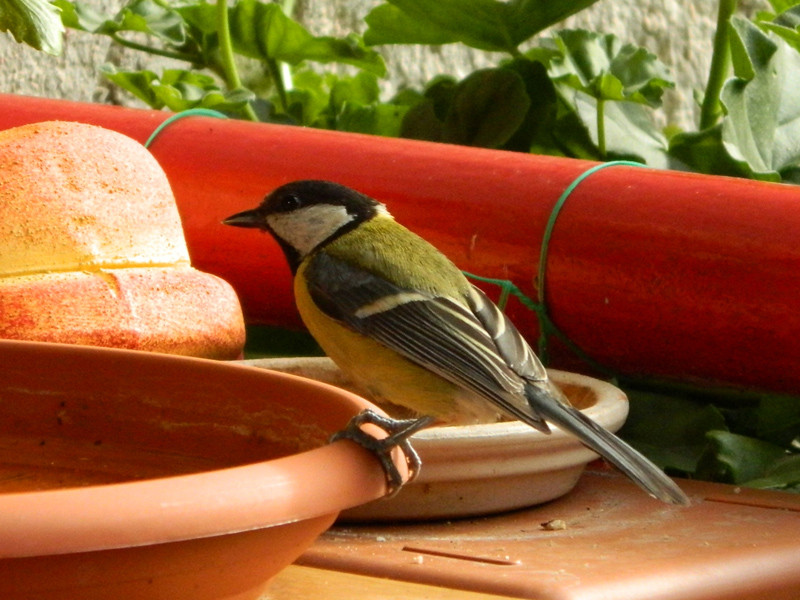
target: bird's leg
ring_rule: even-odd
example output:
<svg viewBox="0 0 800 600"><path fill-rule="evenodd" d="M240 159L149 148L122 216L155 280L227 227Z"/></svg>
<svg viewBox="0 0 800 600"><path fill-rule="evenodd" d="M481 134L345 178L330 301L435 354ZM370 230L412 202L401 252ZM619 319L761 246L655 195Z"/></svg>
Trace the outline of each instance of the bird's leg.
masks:
<svg viewBox="0 0 800 600"><path fill-rule="evenodd" d="M364 410L349 421L345 429L336 433L330 438L330 443L342 439L348 439L360 445L375 455L380 462L386 474L389 491L388 496L394 496L404 485L403 479L392 458L391 454L392 448L399 447L403 453L408 467L409 476L405 483L409 483L418 475L421 465L421 461L417 453L411 445L409 438L419 430L430 425L436 420L432 417L423 417L415 419L398 420L382 416L370 410ZM368 423L375 425L387 433L387 437L379 439L364 431L361 426Z"/></svg>

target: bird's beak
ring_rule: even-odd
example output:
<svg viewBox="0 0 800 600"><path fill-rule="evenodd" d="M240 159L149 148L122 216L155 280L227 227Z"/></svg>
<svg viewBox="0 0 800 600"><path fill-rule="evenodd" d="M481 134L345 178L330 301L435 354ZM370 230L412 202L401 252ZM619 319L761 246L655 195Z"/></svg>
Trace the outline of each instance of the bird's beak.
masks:
<svg viewBox="0 0 800 600"><path fill-rule="evenodd" d="M224 219L222 222L225 225L248 228L259 228L264 229L266 228L266 224L262 214L258 209L254 209L234 214Z"/></svg>

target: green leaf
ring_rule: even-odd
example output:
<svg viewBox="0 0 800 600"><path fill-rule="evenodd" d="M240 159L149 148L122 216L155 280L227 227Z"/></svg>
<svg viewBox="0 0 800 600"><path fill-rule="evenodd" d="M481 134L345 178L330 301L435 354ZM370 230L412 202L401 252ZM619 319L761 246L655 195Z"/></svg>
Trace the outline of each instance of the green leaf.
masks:
<svg viewBox="0 0 800 600"><path fill-rule="evenodd" d="M437 76L428 83L424 94L425 98L432 102L435 115L439 120L444 121L452 105L454 97L458 89L459 84L452 76Z"/></svg>
<svg viewBox="0 0 800 600"><path fill-rule="evenodd" d="M526 58L516 58L502 66L515 72L522 78L529 101L529 108L521 124L507 142L503 144L502 149L526 152L533 152L541 154L561 154L553 134L557 126L558 104L558 97L554 86L547 73L546 67L540 62L530 60Z"/></svg>
<svg viewBox="0 0 800 600"><path fill-rule="evenodd" d="M373 74L361 71L352 76L339 76L330 73L323 75L307 68L300 68L293 72L293 89L287 93L288 107L286 116L294 123L309 126L377 135L398 137L403 116L409 107L395 102L389 103L379 103L380 92L377 77ZM273 115L269 120L276 121L280 115Z"/></svg>
<svg viewBox="0 0 800 600"><path fill-rule="evenodd" d="M425 98L407 111L401 124L400 136L405 138L438 142L442 142L443 132L443 120L436 114L435 103L429 98Z"/></svg>
<svg viewBox="0 0 800 600"><path fill-rule="evenodd" d="M216 35L218 30L217 17L217 11L214 3L202 2L198 3L191 3L184 5L176 5L174 9L190 27L194 28L199 32L207 36Z"/></svg>
<svg viewBox="0 0 800 600"><path fill-rule="evenodd" d="M112 19L104 18L86 3L63 0L54 0L62 10L62 20L66 26L92 33L113 36L122 32L130 32L141 33L153 36L173 46L178 46L186 42L186 32L183 19L177 11L154 0L131 0Z"/></svg>
<svg viewBox="0 0 800 600"><path fill-rule="evenodd" d="M337 77L330 87L329 108L335 129L343 131L395 137L399 136L403 118L409 107L390 103L380 104L379 99L380 91L376 77L370 73L360 72L353 77Z"/></svg>
<svg viewBox="0 0 800 600"><path fill-rule="evenodd" d="M766 470L763 476L758 478L746 481L743 485L756 488L763 489L783 490L787 491L800 492L800 455L794 455L780 458L772 463Z"/></svg>
<svg viewBox="0 0 800 600"><path fill-rule="evenodd" d="M293 88L287 92L287 112L297 125L314 126L322 128L329 128L329 121L320 121L320 116L329 106L330 89L327 82L329 78L309 68L300 67L292 70Z"/></svg>
<svg viewBox="0 0 800 600"><path fill-rule="evenodd" d="M519 75L511 69L497 68L475 71L462 81L456 84L450 79L441 78L433 81L426 91L425 100L407 112L402 130L404 136L448 143L494 148L500 147L510 139L524 121L530 104L524 83Z"/></svg>
<svg viewBox="0 0 800 600"><path fill-rule="evenodd" d="M770 4L775 12L781 13L790 8L798 4L798 0L769 0Z"/></svg>
<svg viewBox="0 0 800 600"><path fill-rule="evenodd" d="M800 50L800 6L794 6L776 16L771 14L768 19L766 16L760 16L759 25L764 30L771 31L780 37L796 50Z"/></svg>
<svg viewBox="0 0 800 600"><path fill-rule="evenodd" d="M385 74L385 65L381 56L375 51L365 47L362 40L354 33L344 38L315 37L302 26L285 15L279 5L274 3L263 3L256 0L239 0L230 10L230 28L235 50L243 55L260 60L275 60L295 64L308 60L325 63L334 62L353 65L381 76Z"/></svg>
<svg viewBox="0 0 800 600"><path fill-rule="evenodd" d="M445 141L489 148L499 147L506 142L522 123L530 104L524 84L518 74L508 69L486 69L473 72L457 86L450 112L444 122L443 136Z"/></svg>
<svg viewBox="0 0 800 600"><path fill-rule="evenodd" d="M625 424L618 434L660 466L674 472L692 475L708 446L706 431L726 428L724 418L718 410L710 405L680 397L676 397L654 392L626 389L630 402L630 411Z"/></svg>
<svg viewBox="0 0 800 600"><path fill-rule="evenodd" d="M781 181L784 183L791 184L800 185L800 164L795 166L787 167L781 171Z"/></svg>
<svg viewBox="0 0 800 600"><path fill-rule="evenodd" d="M748 437L724 431L709 431L707 437L710 443L710 448L700 461L697 472L701 478L714 480L734 484L742 484L748 481L764 477L771 467L779 460L786 456L786 451L779 446Z"/></svg>
<svg viewBox="0 0 800 600"><path fill-rule="evenodd" d="M506 4L492 0L439 0L432 2L425 0L391 0L391 4L407 16L406 22L399 22L392 27L393 39L381 37L381 31L374 28L374 22L368 17L370 28L367 33L370 44L400 43L419 43L419 41L406 41L397 38L398 26L403 25L409 27L413 40L419 40L417 29L425 31L428 36L435 32L447 39L460 41L472 47L492 51L514 51L519 42L512 39L510 30L505 21L508 8Z"/></svg>
<svg viewBox="0 0 800 600"><path fill-rule="evenodd" d="M646 49L629 44L622 44L618 38L611 34L603 35L583 30L564 30L555 34L546 44L552 54L548 57L549 71L555 81L570 86L599 100L623 101L644 104L654 107L660 106L663 93L666 88L674 87L668 68Z"/></svg>
<svg viewBox="0 0 800 600"><path fill-rule="evenodd" d="M362 72L352 77L336 77L330 88L330 104L336 111L346 103L366 105L378 102L380 91L377 79L373 74Z"/></svg>
<svg viewBox="0 0 800 600"><path fill-rule="evenodd" d="M438 45L460 42L458 36L443 29L428 20L419 20L404 12L399 8L390 4L383 4L372 9L365 18L368 28L364 34L364 40L367 45L404 44L415 44Z"/></svg>
<svg viewBox="0 0 800 600"><path fill-rule="evenodd" d="M668 143L664 136L653 123L652 116L646 108L640 104L631 102L612 102L606 101L604 114L606 143L606 155L600 158L604 160L632 160L646 164L653 168L666 169L673 168L674 164L668 153ZM576 93L575 104L577 112L590 134L593 143L598 146L597 121L597 100L581 93Z"/></svg>
<svg viewBox="0 0 800 600"><path fill-rule="evenodd" d="M200 66L216 67L217 59L217 18L215 6L205 2L172 6L155 0L132 0L110 20L100 15L86 4L64 0L57 0L64 8L64 22L69 27L114 37L119 41L119 34L126 32L143 33L158 39L168 48L141 48L153 54L168 54ZM313 36L303 27L284 14L279 4L261 2L257 0L239 0L229 10L229 25L235 51L245 56L264 61L281 61L294 64L307 60L325 63L334 62L353 65L379 75L385 74L385 65L381 56L373 50L365 47L361 38L355 35L339 38Z"/></svg>
<svg viewBox="0 0 800 600"><path fill-rule="evenodd" d="M800 55L779 38L764 32L745 19L734 16L731 21L732 29L732 57L736 76L726 83L720 96L727 113L722 122L721 138L727 152L739 164L741 169L757 179L778 180L782 172L795 169L800 161Z"/></svg>
<svg viewBox="0 0 800 600"><path fill-rule="evenodd" d="M98 32L102 24L106 20L88 4L82 2L66 0L53 0L53 5L59 8L61 12L61 20L64 26L70 28L93 33Z"/></svg>
<svg viewBox="0 0 800 600"><path fill-rule="evenodd" d="M669 154L695 172L708 174L723 175L734 177L750 177L750 171L742 166L741 161L734 160L727 151L722 140L722 125L718 124L708 129L696 132L681 132L674 135L669 142ZM778 181L777 175L773 180Z"/></svg>
<svg viewBox="0 0 800 600"><path fill-rule="evenodd" d="M136 71L118 71L113 67L109 65L103 65L100 70L106 78L121 88L127 91L154 109L160 109L164 107L164 103L158 97L153 88L153 84L158 81L158 77L156 73L148 70Z"/></svg>
<svg viewBox="0 0 800 600"><path fill-rule="evenodd" d="M403 119L409 107L393 104L358 105L347 102L342 107L337 118L337 130L391 137L399 137Z"/></svg>
<svg viewBox="0 0 800 600"><path fill-rule="evenodd" d="M388 0L387 4L377 6L365 17L369 27L365 35L366 42L371 45L406 43L417 44L442 44L460 42L475 48L491 51L502 51L516 54L519 45L541 31L592 4L598 0L564 0L558 3L547 0L512 0L505 2L493 0L396 0Z"/></svg>
<svg viewBox="0 0 800 600"><path fill-rule="evenodd" d="M783 3L783 8L777 11L780 13L773 19L775 23L786 27L795 28L800 24L800 2L796 2L795 0L790 0L789 2Z"/></svg>
<svg viewBox="0 0 800 600"><path fill-rule="evenodd" d="M748 21L739 17L731 18L732 35L730 39L732 62L735 77L745 80L752 80L756 75L756 71L762 71L766 68L777 50L777 44L767 35Z"/></svg>
<svg viewBox="0 0 800 600"><path fill-rule="evenodd" d="M529 59L540 61L547 66L549 75L558 90L561 101L559 120L560 130L554 134L571 156L604 160L613 158L638 160L656 168L667 168L673 164L667 152L667 143L662 133L655 128L651 114L634 105L659 106L665 89L673 86L666 66L645 49L622 43L613 35L602 35L582 30L565 30L544 41L543 45L530 50L526 55Z"/></svg>
<svg viewBox="0 0 800 600"><path fill-rule="evenodd" d="M598 0L563 0L556 2L549 0L513 0L508 3L509 9L509 25L513 28L515 40L525 41L547 28L561 22L570 16L577 13L594 4Z"/></svg>
<svg viewBox="0 0 800 600"><path fill-rule="evenodd" d="M221 89L214 78L197 72L177 69L165 69L160 76L149 70L131 72L119 71L109 66L104 66L102 71L107 78L155 109L167 108L173 111L178 112L192 108L212 108L226 113L240 114L246 105L254 96L249 90L241 89L228 92Z"/></svg>
<svg viewBox="0 0 800 600"><path fill-rule="evenodd" d="M755 416L757 426L756 433L759 438L788 448L793 443L800 442L800 401L797 397L777 396L767 396L760 400Z"/></svg>
<svg viewBox="0 0 800 600"><path fill-rule="evenodd" d="M54 55L59 55L62 50L62 36L64 29L59 14L59 9L46 0L3 0L0 4L0 32L9 32L17 42L26 44L36 49Z"/></svg>
<svg viewBox="0 0 800 600"><path fill-rule="evenodd" d="M587 160L602 161L607 160L598 150L596 142L596 135L593 141L588 128L577 112L573 104L567 104L560 101L556 125L553 136L557 146L561 151L560 155Z"/></svg>

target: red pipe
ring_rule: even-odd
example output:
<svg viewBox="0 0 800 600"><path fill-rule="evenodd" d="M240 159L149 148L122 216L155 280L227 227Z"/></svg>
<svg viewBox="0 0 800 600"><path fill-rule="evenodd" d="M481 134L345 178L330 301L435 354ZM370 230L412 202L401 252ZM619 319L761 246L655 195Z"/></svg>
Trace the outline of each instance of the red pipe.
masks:
<svg viewBox="0 0 800 600"><path fill-rule="evenodd" d="M614 166L591 175L572 192L557 220L550 245L547 270L548 302L553 320L578 346L600 363L620 373L727 384L786 392L800 393L800 187L632 167ZM304 178L332 179L385 201L397 219L433 242L465 270L485 276L510 278L532 297L542 235L553 206L566 187L592 164L583 161L194 116L171 124L150 147L172 183L195 266L225 278L237 289L250 322L296 325L288 272L276 245L266 236L219 225L221 218L258 203L267 191L286 181ZM83 121L114 129L144 142L167 113L0 94L0 128L53 119ZM534 337L538 330L533 313L512 304L509 311L525 333ZM554 364L576 368L563 349L553 353Z"/></svg>

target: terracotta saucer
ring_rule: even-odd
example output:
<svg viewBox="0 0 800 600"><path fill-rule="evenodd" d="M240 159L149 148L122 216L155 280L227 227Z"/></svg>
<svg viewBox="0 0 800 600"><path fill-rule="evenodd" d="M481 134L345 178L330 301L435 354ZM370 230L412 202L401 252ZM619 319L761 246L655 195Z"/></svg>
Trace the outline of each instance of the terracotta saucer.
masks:
<svg viewBox="0 0 800 600"><path fill-rule="evenodd" d="M550 435L544 434L518 421L467 426L431 427L413 435L412 442L423 462L419 477L392 498L375 501L343 512L341 519L360 521L440 519L491 514L543 503L568 493L577 482L586 465L598 456L571 436L554 426ZM551 369L550 376L565 392L572 403L605 428L615 432L627 418L628 404L626 395L614 385L586 376ZM283 358L246 361L256 366L302 375L348 388L350 384L332 361L326 358Z"/></svg>
<svg viewBox="0 0 800 600"><path fill-rule="evenodd" d="M258 599L269 579L303 552L335 519L339 511L385 495L385 475L375 458L348 440L327 445L327 438L370 403L348 392L310 380L230 363L125 350L0 340L0 599L176 599Z"/></svg>

